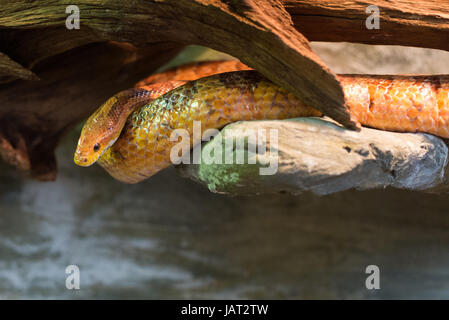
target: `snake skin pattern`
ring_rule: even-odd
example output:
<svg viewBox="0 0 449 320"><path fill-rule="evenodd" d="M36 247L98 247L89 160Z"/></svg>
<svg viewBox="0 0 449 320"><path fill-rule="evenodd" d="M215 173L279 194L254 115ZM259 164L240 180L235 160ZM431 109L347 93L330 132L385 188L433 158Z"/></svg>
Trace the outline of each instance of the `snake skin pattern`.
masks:
<svg viewBox="0 0 449 320"><path fill-rule="evenodd" d="M193 147L201 141L193 139L193 120L201 121L201 131L212 128L218 129L232 122L243 120L270 119L282 119L298 117L317 116L322 115L319 111L305 105L291 93L267 80L255 71L238 71L240 72L224 73L190 82L153 101L147 105L137 110L130 115L119 139L99 158L98 163L115 178L121 181L129 183L136 183L171 165L170 157L171 147L179 142L170 140L170 136L174 129L182 128L188 130Z"/></svg>
<svg viewBox="0 0 449 320"><path fill-rule="evenodd" d="M449 75L423 76L407 76L397 75L393 76L373 75L342 75L338 77L342 84L350 113L363 125L385 130L404 132L427 132L445 138L449 138Z"/></svg>
<svg viewBox="0 0 449 320"><path fill-rule="evenodd" d="M80 165L89 165L96 161L115 178L125 183L136 183L145 179L171 165L170 152L172 148L179 141L170 141L170 136L175 129L183 128L188 130L191 141L190 148L201 141L193 138L193 121L201 121L201 132L209 128L219 129L229 123L242 120L281 119L322 115L319 111L304 104L291 93L275 84L239 62L230 61L193 64L152 76L137 84L137 88L130 90L145 90L154 91L168 81L174 81L173 90L160 92L147 97L146 103L135 104L134 109L129 107L114 120L122 124L110 127L119 132L113 142L111 137L103 138L100 151L92 150L93 142L100 141L99 136L106 136L106 124L111 122L108 116L95 114L87 121L80 138L74 161ZM372 75L338 75L343 88L349 112L363 125L385 130L411 132L425 132L449 139L449 76L394 76ZM104 104L100 109L109 110L122 107L114 100ZM247 71L226 72L234 70L245 70ZM184 83L195 78L199 80ZM95 129L100 133L94 134Z"/></svg>

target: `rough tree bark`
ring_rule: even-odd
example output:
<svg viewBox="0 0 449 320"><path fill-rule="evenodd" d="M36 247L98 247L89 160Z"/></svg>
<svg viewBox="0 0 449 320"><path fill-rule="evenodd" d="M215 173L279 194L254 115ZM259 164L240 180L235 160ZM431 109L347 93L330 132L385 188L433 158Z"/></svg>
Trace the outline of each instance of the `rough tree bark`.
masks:
<svg viewBox="0 0 449 320"><path fill-rule="evenodd" d="M354 127L345 108L342 90L335 76L312 51L307 40L346 41L379 44L396 44L448 49L449 6L436 0L420 1L377 1L381 14L381 30L365 30L367 1L322 1L232 0L98 1L79 0L76 4L80 10L80 30L65 29L66 9L70 2L45 0L33 1L3 1L0 13L0 146L2 158L41 179L53 179L55 175L55 163L53 151L60 135L68 128L87 116L106 98L119 90L124 89L168 60L186 44L202 45L231 54L276 82L291 90L306 102L348 127Z"/></svg>
<svg viewBox="0 0 449 320"><path fill-rule="evenodd" d="M312 1L304 0L285 0L283 2L287 11L291 14L294 24L310 41L355 42L369 44L400 45L449 50L449 2L433 0L388 0L364 1L316 0ZM365 22L368 15L365 11L367 7L374 4L380 9L380 29L366 30Z"/></svg>

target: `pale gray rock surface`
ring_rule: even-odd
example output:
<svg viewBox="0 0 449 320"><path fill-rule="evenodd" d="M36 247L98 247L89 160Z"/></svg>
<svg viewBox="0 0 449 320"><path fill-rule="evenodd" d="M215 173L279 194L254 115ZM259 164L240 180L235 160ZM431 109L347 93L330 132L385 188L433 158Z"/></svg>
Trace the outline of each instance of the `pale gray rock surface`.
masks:
<svg viewBox="0 0 449 320"><path fill-rule="evenodd" d="M286 192L296 194L307 191L321 195L333 193L353 188L362 190L380 188L389 186L402 189L417 190L431 189L443 182L448 155L448 149L443 140L430 134L390 132L363 127L359 132L345 129L328 119L312 118L297 118L288 120L236 122L227 126L216 137L202 145L200 164L184 164L177 167L181 175L192 178L206 185L212 192L235 194L256 194ZM254 149L256 139L252 140L257 132L266 139L265 152ZM226 152L226 139L235 137L244 138L245 143L240 145L236 144ZM232 155L231 163L226 164L224 156L215 158L213 150ZM236 164L237 154L243 151L244 158L243 164ZM272 174L264 175L260 172L269 171L270 164ZM275 136L271 136L271 132L277 132L277 144Z"/></svg>

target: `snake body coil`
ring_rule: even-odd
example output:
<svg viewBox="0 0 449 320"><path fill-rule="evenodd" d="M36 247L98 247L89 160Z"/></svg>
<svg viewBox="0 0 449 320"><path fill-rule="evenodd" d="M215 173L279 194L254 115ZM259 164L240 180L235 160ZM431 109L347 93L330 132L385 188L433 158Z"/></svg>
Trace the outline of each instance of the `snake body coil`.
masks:
<svg viewBox="0 0 449 320"><path fill-rule="evenodd" d="M216 62L186 66L183 71L171 71L150 77L137 85L142 88L135 88L115 96L106 102L96 113L91 116L84 126L75 155L75 163L85 166L97 162L115 178L126 183L136 183L147 178L170 165L170 151L172 146L178 142L169 139L174 130L179 128L188 129L193 146L201 141L192 138L193 128L193 121L200 121L202 131L211 128L221 128L229 123L241 120L280 119L308 116L321 116L320 112L306 105L291 93L268 80L258 73L238 62ZM388 76L366 75L339 75L350 114L363 125L391 131L427 132L449 139L449 76ZM221 73L222 72L247 69L244 71ZM160 84L154 84L160 81L165 81Z"/></svg>

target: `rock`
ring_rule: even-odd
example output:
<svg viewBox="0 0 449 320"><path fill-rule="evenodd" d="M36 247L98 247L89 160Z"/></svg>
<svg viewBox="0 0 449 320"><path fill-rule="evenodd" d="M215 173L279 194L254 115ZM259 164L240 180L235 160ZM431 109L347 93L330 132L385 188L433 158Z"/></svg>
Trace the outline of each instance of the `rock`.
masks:
<svg viewBox="0 0 449 320"><path fill-rule="evenodd" d="M430 190L444 182L445 167L448 161L448 149L443 140L430 134L418 133L402 133L383 131L364 127L359 132L345 129L328 118L297 118L295 119L268 121L246 121L234 123L227 126L210 141L202 144L200 164L180 164L178 170L182 176L191 178L204 184L213 192L232 194L254 194L287 192L295 194L308 191L321 195L333 193L353 188L358 189L371 189L389 186L402 189L419 190ZM219 156L220 152L232 157L230 164L226 164L224 156ZM255 150L256 135L260 138L262 148ZM244 164L237 164L237 155L244 156ZM229 144L235 137L239 137L241 143ZM229 152L224 152L227 145ZM267 151L263 154L264 145ZM265 136L266 144L262 143Z"/></svg>

